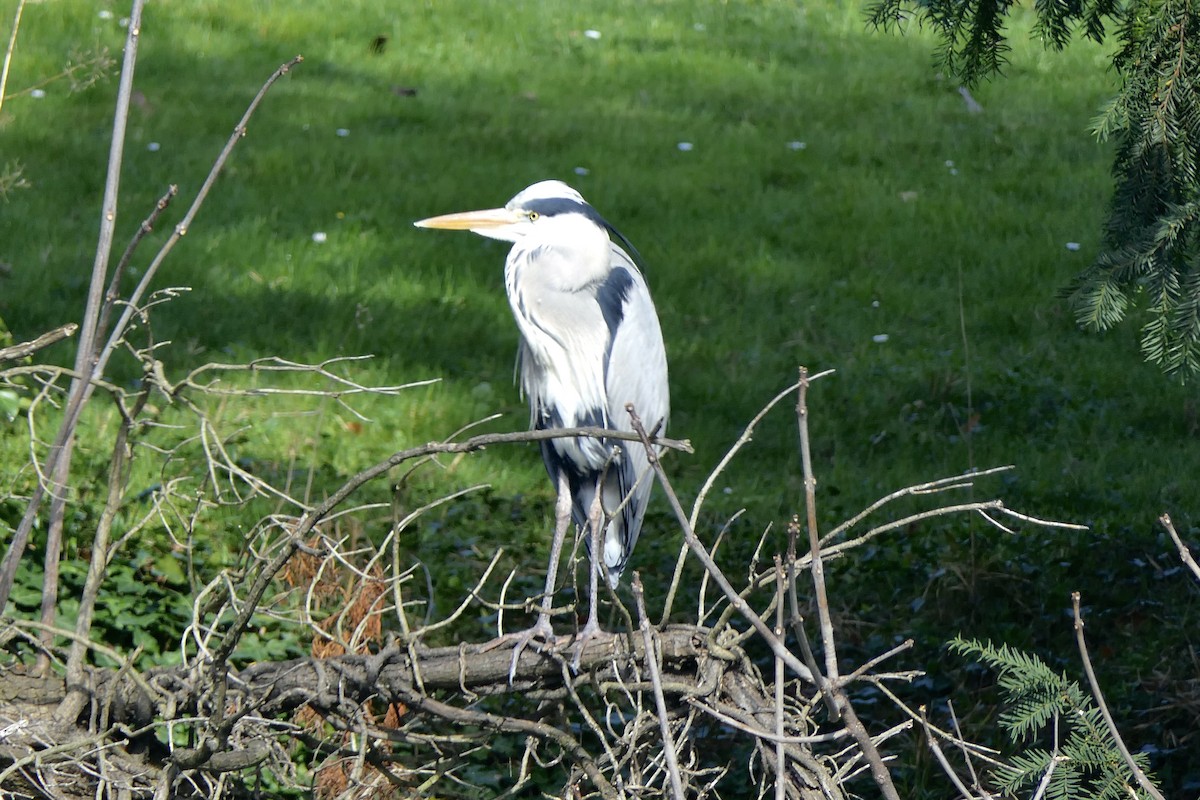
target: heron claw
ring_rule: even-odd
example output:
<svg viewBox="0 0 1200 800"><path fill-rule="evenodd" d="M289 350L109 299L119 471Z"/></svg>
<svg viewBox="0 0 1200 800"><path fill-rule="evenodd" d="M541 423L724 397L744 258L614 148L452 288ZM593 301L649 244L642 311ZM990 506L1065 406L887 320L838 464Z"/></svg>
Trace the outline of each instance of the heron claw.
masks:
<svg viewBox="0 0 1200 800"><path fill-rule="evenodd" d="M594 620L589 620L582 629L580 629L575 639L573 646L574 655L570 665L573 672L578 673L580 668L582 655L588 643L593 639L598 637L604 633L597 622Z"/></svg>
<svg viewBox="0 0 1200 800"><path fill-rule="evenodd" d="M505 634L487 645L486 649L493 649L513 641L513 646L508 679L509 687L513 685L520 656L527 647L536 640L540 640L546 648L552 648L556 642L556 636L547 617L539 617L538 621L531 627L522 631ZM543 647L537 647L537 652L543 652Z"/></svg>

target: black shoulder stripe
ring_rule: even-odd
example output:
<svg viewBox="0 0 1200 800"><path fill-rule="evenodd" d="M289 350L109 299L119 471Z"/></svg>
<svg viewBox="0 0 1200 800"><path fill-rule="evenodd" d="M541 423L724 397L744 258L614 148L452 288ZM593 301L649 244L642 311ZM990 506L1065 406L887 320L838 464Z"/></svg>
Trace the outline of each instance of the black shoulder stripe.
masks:
<svg viewBox="0 0 1200 800"><path fill-rule="evenodd" d="M624 307L633 283L632 275L623 267L617 267L611 271L607 278L599 285L596 291L596 299L598 303L609 333L609 348L624 317Z"/></svg>

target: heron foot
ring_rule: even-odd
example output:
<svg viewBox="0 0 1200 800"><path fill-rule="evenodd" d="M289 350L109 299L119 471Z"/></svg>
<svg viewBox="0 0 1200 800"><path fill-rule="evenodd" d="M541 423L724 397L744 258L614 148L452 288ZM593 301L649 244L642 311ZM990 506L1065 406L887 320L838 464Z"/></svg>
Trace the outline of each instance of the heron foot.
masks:
<svg viewBox="0 0 1200 800"><path fill-rule="evenodd" d="M513 685L520 656L526 648L536 641L540 642L541 646L534 647L538 652L542 652L544 648L552 648L556 643L556 637L548 616L539 616L536 623L526 630L505 634L489 643L483 648L484 652L507 644L511 642L513 646L508 678L509 686Z"/></svg>
<svg viewBox="0 0 1200 800"><path fill-rule="evenodd" d="M571 663L572 672L578 673L580 668L583 651L591 640L606 634L595 619L589 619L583 628L578 631L573 646L574 654Z"/></svg>

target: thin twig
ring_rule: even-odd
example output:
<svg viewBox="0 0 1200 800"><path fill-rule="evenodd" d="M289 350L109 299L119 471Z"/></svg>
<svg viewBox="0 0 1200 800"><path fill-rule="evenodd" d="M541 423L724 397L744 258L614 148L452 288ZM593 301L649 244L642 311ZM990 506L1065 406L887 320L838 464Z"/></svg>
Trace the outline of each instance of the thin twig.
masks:
<svg viewBox="0 0 1200 800"><path fill-rule="evenodd" d="M963 735L952 700L947 699L947 707L954 733L958 740L954 743L963 754L964 761L971 776L973 785L986 797L992 797L982 786L972 758L972 751L967 747Z"/></svg>
<svg viewBox="0 0 1200 800"><path fill-rule="evenodd" d="M149 264L136 287L129 297L122 315L111 331L108 341L101 353L96 372L102 374L108 358L116 349L118 343L124 336L129 324L158 269L180 239L189 232L191 225L224 167L234 148L246 136L248 123L267 93L277 81L303 60L303 56L298 55L277 68L268 78L248 106L217 158L185 214Z"/></svg>
<svg viewBox="0 0 1200 800"><path fill-rule="evenodd" d="M1088 526L1080 524L1049 520L1018 512L1001 505L997 510L1001 513L1019 520L1046 527L1080 531L1085 531L1089 530Z"/></svg>
<svg viewBox="0 0 1200 800"><path fill-rule="evenodd" d="M5 609L15 577L17 566L47 492L53 489L44 577L43 618L53 614L57 588L57 562L65 503L64 492L68 476L75 431L84 406L91 395L94 380L104 375L107 363L123 338L143 296L162 261L187 230L237 142L244 136L247 122L271 86L303 58L298 56L277 69L259 91L216 161L184 218L150 264L126 305L105 346L97 351L97 330L117 210L117 192L137 47L141 30L141 14L145 0L133 0L128 36L118 93L105 194L102 206L101 229L76 360L76 371L81 377L73 382L67 407L56 438L45 458L45 464L0 569L0 614Z"/></svg>
<svg viewBox="0 0 1200 800"><path fill-rule="evenodd" d="M83 642L89 639L96 604L109 561L112 557L111 532L128 484L130 453L128 447L131 428L149 399L150 387L146 385L139 394L133 409L123 416L114 440L110 458L107 494L91 547L92 552L83 590L80 594L75 626L76 638L72 645L67 662L67 685L72 688L55 712L60 724L69 724L76 720L86 703L84 667L87 650Z"/></svg>
<svg viewBox="0 0 1200 800"><path fill-rule="evenodd" d="M15 49L23 11L27 0L18 0L14 15L11 34L5 53L3 64L0 68L0 111L3 107L11 62Z"/></svg>
<svg viewBox="0 0 1200 800"><path fill-rule="evenodd" d="M706 608L708 587L710 577L708 573L704 572L701 577L701 581L697 594L697 622L703 625L711 610ZM740 509L725 523L715 539L710 553L714 559L732 524L744 513L745 509ZM684 560L677 560L676 570L672 583L672 589L677 585L676 580L680 578ZM680 552L687 552L686 546ZM667 624L665 620L659 624Z"/></svg>
<svg viewBox="0 0 1200 800"><path fill-rule="evenodd" d="M1073 592L1071 596L1072 600L1075 634L1084 669L1094 698L1116 746L1126 764L1143 790L1157 800L1166 800L1138 765L1127 748L1111 715L1095 674L1089 656L1083 631L1084 623L1081 612L1080 592Z"/></svg>
<svg viewBox="0 0 1200 800"><path fill-rule="evenodd" d="M917 513L874 527L856 538L822 548L822 555L827 558L857 548L868 541L892 530L909 528L913 523L942 516L972 511L989 510L998 510L1002 508L1002 501L998 500L972 502L940 507Z"/></svg>
<svg viewBox="0 0 1200 800"><path fill-rule="evenodd" d="M549 724L484 712L458 708L438 701L398 685L394 691L406 704L414 708L459 724L478 726L486 730L505 731L535 735L557 744L574 757L579 765L606 800L618 800L619 795L611 783L605 777L581 743L569 734Z"/></svg>
<svg viewBox="0 0 1200 800"><path fill-rule="evenodd" d="M775 672L774 678L775 686L775 734L779 737L784 736L784 692L786 680L785 667L782 660L775 656L774 660ZM776 610L775 633L783 641L785 633L784 626L785 591L784 572L781 558L777 554L775 558L776 578ZM775 800L787 800L787 781L785 780L787 772L786 747L780 742L776 742L775 786Z"/></svg>
<svg viewBox="0 0 1200 800"><path fill-rule="evenodd" d="M804 501L806 512L810 551L810 569L812 576L825 661L825 680L837 684L839 672L832 620L825 581L819 533L817 524L815 492L816 480L813 470L809 442L807 396L809 382L807 368L801 366L799 370L798 395L796 410L799 430L799 438L804 484Z"/></svg>
<svg viewBox="0 0 1200 800"><path fill-rule="evenodd" d="M844 738L850 734L843 729L834 732L807 736L801 735L788 735L780 736L770 731L739 719L693 696L686 696L681 698L695 708L725 724L757 737L773 743L811 745L831 742Z"/></svg>
<svg viewBox="0 0 1200 800"><path fill-rule="evenodd" d="M45 625L35 620L13 620L9 623L16 629L29 629L49 634L53 637L63 637L73 642L77 642L119 664L124 664L128 662L127 655L115 649L94 640L80 640L73 630ZM129 670L126 674L147 697L158 697L160 693L148 683L144 677L135 670Z"/></svg>
<svg viewBox="0 0 1200 800"><path fill-rule="evenodd" d="M1190 551L1177 532L1169 515L1164 512L1159 518L1159 522L1164 526L1178 550L1182 561L1189 569L1198 580L1200 580L1200 566L1193 557Z"/></svg>
<svg viewBox="0 0 1200 800"><path fill-rule="evenodd" d="M751 420L738 438L710 473L701 487L694 502L689 520L693 528L697 525L699 514L705 500L716 480L740 449L751 440L753 430L770 409L795 389L795 384L780 392L761 409ZM685 543L680 548L670 586L666 598L660 624L666 624L672 611L674 599L678 589L687 555L689 550Z"/></svg>
<svg viewBox="0 0 1200 800"><path fill-rule="evenodd" d="M921 721L925 729L927 745L939 763L943 771L962 795L969 800L974 800L974 796L959 777L941 748L936 738L930 734L927 723L925 708L922 706L920 710Z"/></svg>
<svg viewBox="0 0 1200 800"><path fill-rule="evenodd" d="M812 587L816 594L818 620L821 627L821 641L826 662L826 679L833 682L838 681L838 656L833 635L833 616L829 612L829 597L824 580L824 561L821 557L821 537L817 530L816 476L812 472L812 458L809 447L809 409L808 405L809 375L808 367L800 367L799 393L796 404L796 414L800 435L800 463L804 471L804 509L808 518L810 569L812 573Z"/></svg>
<svg viewBox="0 0 1200 800"><path fill-rule="evenodd" d="M1045 772L1038 785L1034 795L1031 800L1042 800L1049 785L1051 778L1057 767L1066 758L1057 753L1057 747L1050 759Z"/></svg>
<svg viewBox="0 0 1200 800"><path fill-rule="evenodd" d="M961 749L970 751L993 766L1003 766L1002 762L995 757L1000 751L977 744L964 741L960 736L956 736L932 724L926 720L921 724L947 742L954 744ZM918 723L922 722L920 713L912 709L902 700L882 681L872 676L868 680L903 713L913 721Z"/></svg>
<svg viewBox="0 0 1200 800"><path fill-rule="evenodd" d="M968 488L973 485L974 479L1011 470L1015 468L1009 465L964 473L899 489L875 501L857 514L834 528L822 538L822 544L837 537L885 505L898 499L912 495L932 494L953 489Z"/></svg>
<svg viewBox="0 0 1200 800"><path fill-rule="evenodd" d="M647 668L650 675L669 778L673 797L677 800L683 800L684 796L675 743L671 733L666 704L663 693L658 658L653 635L646 611L643 586L639 574L635 570L632 581L632 588L644 644Z"/></svg>
<svg viewBox="0 0 1200 800"><path fill-rule="evenodd" d="M119 297L120 284L131 258L145 236L151 232L158 219L178 193L178 187L172 183L140 225L128 244L112 273L97 326L97 335L102 338L107 335L110 316L113 308Z"/></svg>
<svg viewBox="0 0 1200 800"><path fill-rule="evenodd" d="M701 488L694 503L689 521L694 530L698 522L700 512L709 492L719 476L742 448L751 441L754 430L764 417L782 400L796 390L798 384L792 384L781 391L769 401L750 421L737 439L710 473ZM669 619L688 549L685 544L680 549L670 588L665 602L660 624L666 624ZM812 376L812 381L835 373L830 369Z"/></svg>
<svg viewBox="0 0 1200 800"><path fill-rule="evenodd" d="M797 587L797 541L800 525L798 518L794 515L787 527L788 538L787 571L787 590L790 615L790 625L799 645L804 662L816 676L820 673L804 623L804 618L800 611ZM825 703L831 719L837 719L838 713L835 703L828 693L822 692L821 695Z"/></svg>
<svg viewBox="0 0 1200 800"><path fill-rule="evenodd" d="M583 428L539 430L510 433L481 434L459 442L433 442L400 451L353 476L318 506L306 512L292 530L285 545L272 559L259 570L235 620L226 630L218 647L212 657L214 664L221 664L228 658L246 628L274 577L303 545L311 531L347 498L365 484L407 461L435 454L468 453L483 449L494 444L538 441L584 435L602 438L631 438L628 433L591 427ZM653 446L668 446L688 447L687 443L655 439Z"/></svg>
<svg viewBox="0 0 1200 800"><path fill-rule="evenodd" d="M873 669L880 663L902 652L911 648L914 644L914 640L910 638L904 641L887 651L872 658L849 674L839 679L839 683L843 686L850 684Z"/></svg>
<svg viewBox="0 0 1200 800"><path fill-rule="evenodd" d="M750 606L744 597L735 590L696 535L662 466L654 449L654 444L632 404L626 404L626 410L631 418L632 427L639 435L647 452L648 459L681 526L686 543L728 599L733 609L747 619L767 644L773 653L782 659L795 674L806 681L813 682L815 678L811 671L800 661L772 631L770 627Z"/></svg>
<svg viewBox="0 0 1200 800"><path fill-rule="evenodd" d="M812 466L809 442L807 396L809 382L807 369L801 365L799 369L799 384L797 410L800 444L805 490L805 503L810 546L811 570L817 602L818 614L826 665L825 675L818 675L818 684L822 692L833 697L846 727L858 743L869 766L874 781L887 800L899 800L899 796L883 758L876 745L859 719L843 689L838 683L838 667L832 620L826 590L819 533L817 528L815 494L816 481Z"/></svg>
<svg viewBox="0 0 1200 800"><path fill-rule="evenodd" d="M971 417L974 413L972 383L972 360L966 319L963 284L963 266L961 260L957 262L958 311L960 334L963 347L963 367L967 420L958 426L966 445L968 468L974 469L973 433L974 423ZM968 108L972 108L972 104L978 106L965 87L960 87L960 91L968 101Z"/></svg>

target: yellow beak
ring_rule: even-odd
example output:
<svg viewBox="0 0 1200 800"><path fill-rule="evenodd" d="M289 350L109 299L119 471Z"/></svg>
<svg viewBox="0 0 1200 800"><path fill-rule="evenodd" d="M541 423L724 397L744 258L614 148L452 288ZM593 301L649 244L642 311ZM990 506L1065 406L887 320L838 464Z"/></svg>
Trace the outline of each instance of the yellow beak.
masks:
<svg viewBox="0 0 1200 800"><path fill-rule="evenodd" d="M513 225L526 220L527 216L505 208L483 210L455 213L423 219L414 223L415 227L451 230L489 230Z"/></svg>

